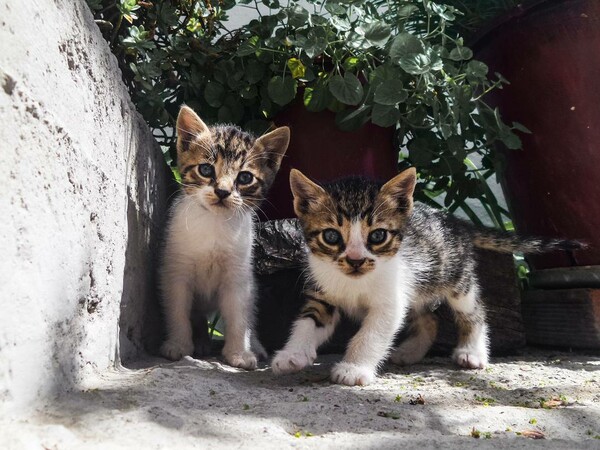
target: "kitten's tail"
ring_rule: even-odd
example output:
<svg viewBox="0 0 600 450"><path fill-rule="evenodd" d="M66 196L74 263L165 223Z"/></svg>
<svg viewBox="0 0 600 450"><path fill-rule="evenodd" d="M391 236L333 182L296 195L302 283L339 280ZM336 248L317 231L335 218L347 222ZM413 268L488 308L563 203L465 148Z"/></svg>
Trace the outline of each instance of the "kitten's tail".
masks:
<svg viewBox="0 0 600 450"><path fill-rule="evenodd" d="M584 249L588 247L586 243L576 240L555 239L532 237L521 237L513 233L490 230L477 229L473 234L473 242L476 247L503 253L508 253L521 252L526 254L547 252L559 250L570 251Z"/></svg>

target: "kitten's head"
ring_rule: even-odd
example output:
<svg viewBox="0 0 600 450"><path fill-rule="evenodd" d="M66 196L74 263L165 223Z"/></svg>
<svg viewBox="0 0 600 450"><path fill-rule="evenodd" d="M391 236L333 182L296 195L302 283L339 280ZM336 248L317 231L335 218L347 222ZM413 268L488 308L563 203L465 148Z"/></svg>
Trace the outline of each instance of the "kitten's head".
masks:
<svg viewBox="0 0 600 450"><path fill-rule="evenodd" d="M335 265L343 274L356 278L375 270L378 263L395 255L399 251L405 225L412 211L414 190L416 181L416 172L413 167L404 171L383 185L358 177L345 178L322 187L310 180L297 170L292 170L290 174L290 184L294 199L294 209L302 224L307 243L312 254L321 260Z"/></svg>
<svg viewBox="0 0 600 450"><path fill-rule="evenodd" d="M269 133L257 138L233 126L218 126L208 127L192 109L183 105L177 120L177 152L178 168L181 175L183 191L188 195L193 196L207 209L218 214L256 209L264 198L279 169L282 158L289 144L290 132L288 127L280 127Z"/></svg>

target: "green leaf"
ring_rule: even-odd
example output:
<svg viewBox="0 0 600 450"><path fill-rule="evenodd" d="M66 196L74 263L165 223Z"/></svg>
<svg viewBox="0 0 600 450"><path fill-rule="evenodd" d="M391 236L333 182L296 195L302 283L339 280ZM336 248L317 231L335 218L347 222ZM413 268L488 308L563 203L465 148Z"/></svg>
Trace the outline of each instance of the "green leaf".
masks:
<svg viewBox="0 0 600 450"><path fill-rule="evenodd" d="M363 105L357 109L347 109L337 112L335 121L338 127L344 131L354 131L358 129L365 124L368 120L368 113L370 109L368 105Z"/></svg>
<svg viewBox="0 0 600 450"><path fill-rule="evenodd" d="M397 62L401 58L410 55L424 52L424 47L421 39L412 34L405 32L401 32L393 41L389 51L389 55L392 60Z"/></svg>
<svg viewBox="0 0 600 450"><path fill-rule="evenodd" d="M352 26L349 21L345 18L340 17L335 15L331 17L331 22L334 27L343 32L348 31L352 28Z"/></svg>
<svg viewBox="0 0 600 450"><path fill-rule="evenodd" d="M348 105L357 105L362 99L364 93L362 85L356 76L352 73L346 72L343 77L339 75L336 75L332 77L329 83L329 88L331 92L337 100Z"/></svg>
<svg viewBox="0 0 600 450"><path fill-rule="evenodd" d="M325 4L325 9L333 16L337 15L341 16L346 14L347 12L347 8L334 1L327 1Z"/></svg>
<svg viewBox="0 0 600 450"><path fill-rule="evenodd" d="M489 70L487 65L480 61L472 60L467 65L465 69L465 73L466 73L468 77L472 77L478 79L482 79L486 77Z"/></svg>
<svg viewBox="0 0 600 450"><path fill-rule="evenodd" d="M403 88L403 83L397 79L383 81L375 90L374 101L379 104L384 105L393 106L404 101L408 98L408 93Z"/></svg>
<svg viewBox="0 0 600 450"><path fill-rule="evenodd" d="M240 96L244 99L248 100L249 99L255 98L258 94L258 90L256 86L254 85L247 85L249 86L244 86L240 91Z"/></svg>
<svg viewBox="0 0 600 450"><path fill-rule="evenodd" d="M411 160L416 166L421 167L425 167L430 166L435 155L435 147L432 143L432 140L428 138L416 137L409 142L407 146L409 152L409 156Z"/></svg>
<svg viewBox="0 0 600 450"><path fill-rule="evenodd" d="M218 108L223 104L223 100L225 93L225 87L217 82L213 81L208 83L205 87L204 92L204 97L208 104L213 107Z"/></svg>
<svg viewBox="0 0 600 450"><path fill-rule="evenodd" d="M258 61L253 59L246 64L244 77L247 82L251 84L255 84L260 81L263 77L265 73L266 66Z"/></svg>
<svg viewBox="0 0 600 450"><path fill-rule="evenodd" d="M365 26L359 28L359 33L363 32L362 33L367 41L374 46L384 46L388 40L391 34L391 29L389 25L382 21L376 21L365 25Z"/></svg>
<svg viewBox="0 0 600 450"><path fill-rule="evenodd" d="M304 50L309 58L313 59L323 53L327 47L327 41L324 29L320 28L313 28L308 32L304 46Z"/></svg>
<svg viewBox="0 0 600 450"><path fill-rule="evenodd" d="M532 134L531 130L530 130L523 125L517 122L513 122L512 124L512 128L524 133L528 134Z"/></svg>
<svg viewBox="0 0 600 450"><path fill-rule="evenodd" d="M399 63L400 67L408 73L415 75L424 74L433 71L440 71L443 67L443 63L439 55L435 53L430 49L429 49L426 54L414 54L400 58Z"/></svg>
<svg viewBox="0 0 600 450"><path fill-rule="evenodd" d="M305 66L299 59L295 58L291 58L287 60L287 65L292 75L292 77L296 79L305 77L304 76L306 71L306 67Z"/></svg>
<svg viewBox="0 0 600 450"><path fill-rule="evenodd" d="M273 102L281 106L287 104L295 98L297 87L296 81L290 77L283 78L280 76L275 76L268 82L268 92L269 96Z"/></svg>
<svg viewBox="0 0 600 450"><path fill-rule="evenodd" d="M471 59L473 56L473 52L467 47L455 47L449 54L449 59L456 61L467 60Z"/></svg>
<svg viewBox="0 0 600 450"><path fill-rule="evenodd" d="M506 131L499 137L507 148L517 150L522 148L522 143L520 138L515 134L509 131Z"/></svg>
<svg viewBox="0 0 600 450"><path fill-rule="evenodd" d="M394 106L385 105L379 104L374 104L372 112L371 119L373 123L382 127L388 127L392 126L396 124L400 118L400 113L398 109Z"/></svg>
<svg viewBox="0 0 600 450"><path fill-rule="evenodd" d="M301 6L296 5L286 9L286 13L288 18L288 24L293 28L301 28L307 25L309 16L309 12Z"/></svg>
<svg viewBox="0 0 600 450"><path fill-rule="evenodd" d="M253 36L242 43L237 50L236 55L241 57L251 55L256 53L260 48L260 38L257 36Z"/></svg>
<svg viewBox="0 0 600 450"><path fill-rule="evenodd" d="M303 102L308 111L315 112L321 111L326 109L331 101L332 97L326 85L318 84L313 87L307 87L304 92Z"/></svg>

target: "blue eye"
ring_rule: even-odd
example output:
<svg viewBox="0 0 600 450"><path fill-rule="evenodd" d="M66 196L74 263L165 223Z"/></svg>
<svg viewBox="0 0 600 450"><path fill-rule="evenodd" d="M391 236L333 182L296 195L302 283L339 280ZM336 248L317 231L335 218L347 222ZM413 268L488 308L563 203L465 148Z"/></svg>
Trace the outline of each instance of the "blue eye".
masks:
<svg viewBox="0 0 600 450"><path fill-rule="evenodd" d="M333 229L327 229L322 232L322 235L324 242L330 245L335 245L341 242L342 238L339 232Z"/></svg>
<svg viewBox="0 0 600 450"><path fill-rule="evenodd" d="M383 229L376 229L369 234L368 238L368 242L372 244L379 244L385 241L387 237L387 231Z"/></svg>
<svg viewBox="0 0 600 450"><path fill-rule="evenodd" d="M245 185L250 184L253 180L254 176L249 172L247 171L243 171L238 174L237 179L238 184Z"/></svg>
<svg viewBox="0 0 600 450"><path fill-rule="evenodd" d="M211 164L205 163L198 165L198 169L201 176L208 178L214 176L214 168Z"/></svg>

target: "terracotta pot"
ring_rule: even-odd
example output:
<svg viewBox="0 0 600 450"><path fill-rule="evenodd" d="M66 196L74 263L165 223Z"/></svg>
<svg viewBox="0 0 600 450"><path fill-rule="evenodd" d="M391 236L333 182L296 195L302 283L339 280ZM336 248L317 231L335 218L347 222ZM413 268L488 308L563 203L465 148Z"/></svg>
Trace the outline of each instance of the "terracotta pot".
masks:
<svg viewBox="0 0 600 450"><path fill-rule="evenodd" d="M289 186L289 173L291 168L299 169L311 179L322 182L330 181L348 175L360 175L385 180L397 174L398 166L398 155L393 145L394 128L381 128L370 123L353 132L341 131L335 123L335 114L327 111L317 113L308 111L300 102L296 102L276 117L275 121L278 126L286 125L291 128L291 142L276 180L269 194L268 201L263 204L262 208L268 220L295 217L292 203L293 199Z"/></svg>
<svg viewBox="0 0 600 450"><path fill-rule="evenodd" d="M600 265L600 1L595 0L536 1L534 6L512 14L483 35L474 46L476 57L489 65L491 72L498 71L512 83L488 97L490 104L499 106L505 121L520 121L534 133L523 137L523 151L505 151L506 166L502 182L516 228L520 233L543 236L577 238L588 242L592 248L572 255L560 254L530 256L530 263L538 269L576 265Z"/></svg>

